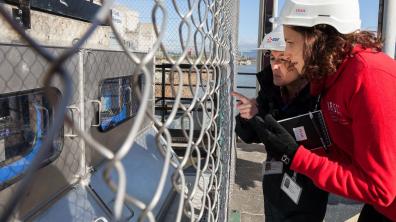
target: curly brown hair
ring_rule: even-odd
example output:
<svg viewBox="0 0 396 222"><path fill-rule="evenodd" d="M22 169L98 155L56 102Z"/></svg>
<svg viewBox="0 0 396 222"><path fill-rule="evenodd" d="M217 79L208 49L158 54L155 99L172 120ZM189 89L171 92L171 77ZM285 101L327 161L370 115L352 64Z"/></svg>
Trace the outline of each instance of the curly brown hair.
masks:
<svg viewBox="0 0 396 222"><path fill-rule="evenodd" d="M318 80L335 72L347 56L349 56L352 52L353 47L358 44L363 48L370 48L375 51L380 52L382 48L382 43L379 37L376 37L373 32L365 31L359 31L349 34L341 34L336 29L329 25L317 25L313 27L289 26L288 27L297 32L303 35L304 40L303 55L304 63L305 63L303 72L306 77L311 80Z"/></svg>

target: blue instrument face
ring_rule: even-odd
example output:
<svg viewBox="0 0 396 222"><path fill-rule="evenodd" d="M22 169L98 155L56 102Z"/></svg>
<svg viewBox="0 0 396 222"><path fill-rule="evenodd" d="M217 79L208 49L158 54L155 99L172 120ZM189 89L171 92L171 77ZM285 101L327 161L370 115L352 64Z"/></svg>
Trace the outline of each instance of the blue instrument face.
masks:
<svg viewBox="0 0 396 222"><path fill-rule="evenodd" d="M122 76L124 77L111 78L102 80L100 84L99 90L99 94L102 106L100 116L100 124L99 129L102 131L106 131L116 126L130 118L134 117L137 113L139 106L139 102L132 83L132 76ZM140 79L138 85L140 85L141 80Z"/></svg>
<svg viewBox="0 0 396 222"><path fill-rule="evenodd" d="M0 95L0 190L16 182L23 174L33 161L41 147L43 141L52 122L53 108L45 94L43 89L36 89L34 90L24 91ZM50 152L46 154L45 159L42 163L43 166L51 162L58 157L62 149L63 143L63 132L61 131L53 141L53 145ZM51 94L60 97L60 93L56 88L51 88Z"/></svg>

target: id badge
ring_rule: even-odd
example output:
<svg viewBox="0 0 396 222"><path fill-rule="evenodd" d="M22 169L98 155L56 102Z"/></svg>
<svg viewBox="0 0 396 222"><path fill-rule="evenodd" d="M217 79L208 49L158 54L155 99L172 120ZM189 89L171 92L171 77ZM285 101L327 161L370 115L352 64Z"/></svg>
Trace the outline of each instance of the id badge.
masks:
<svg viewBox="0 0 396 222"><path fill-rule="evenodd" d="M265 175L277 174L281 174L283 171L283 163L280 161L264 161L263 164L262 174Z"/></svg>
<svg viewBox="0 0 396 222"><path fill-rule="evenodd" d="M281 188L292 200L295 204L298 204L302 189L287 173L284 173L283 180L282 178Z"/></svg>

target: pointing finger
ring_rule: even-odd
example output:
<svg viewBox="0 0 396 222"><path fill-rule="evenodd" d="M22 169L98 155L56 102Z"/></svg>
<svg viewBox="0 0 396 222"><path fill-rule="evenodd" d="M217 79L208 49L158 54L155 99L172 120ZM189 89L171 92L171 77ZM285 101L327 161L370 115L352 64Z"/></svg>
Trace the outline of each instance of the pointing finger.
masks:
<svg viewBox="0 0 396 222"><path fill-rule="evenodd" d="M230 94L233 96L237 99L241 101L242 103L246 103L249 102L249 99L243 95L237 92L234 91Z"/></svg>

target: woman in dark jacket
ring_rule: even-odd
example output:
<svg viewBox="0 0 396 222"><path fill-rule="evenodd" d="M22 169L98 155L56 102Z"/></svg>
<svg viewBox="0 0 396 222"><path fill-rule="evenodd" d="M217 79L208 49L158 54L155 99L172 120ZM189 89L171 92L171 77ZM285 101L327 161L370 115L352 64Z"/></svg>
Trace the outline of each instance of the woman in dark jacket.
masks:
<svg viewBox="0 0 396 222"><path fill-rule="evenodd" d="M241 113L236 118L236 132L241 139L247 143L261 143L258 134L259 132L254 129L256 118L252 118L257 115L263 117L270 112L277 120L295 116L306 113L315 109L317 98L310 96L309 87L306 80L300 77L296 71L287 69L287 61L282 59L282 43L276 42L271 45L266 39L277 39L275 35L284 35L275 31L267 35L263 40L265 49L271 49L271 66L267 66L262 71L257 74L257 79L260 85L260 90L256 99L249 99L238 93L233 92L233 95L240 101L237 107ZM309 222L323 221L325 215L327 203L328 193L317 188L310 179L302 175L297 174L283 166L279 156L267 149L267 159L264 166L266 169L263 178L263 185L265 216L265 221L270 222L280 222L289 221L296 222L300 221ZM281 188L281 184L284 173L295 178L297 183L302 189L301 194L297 203L293 202Z"/></svg>

